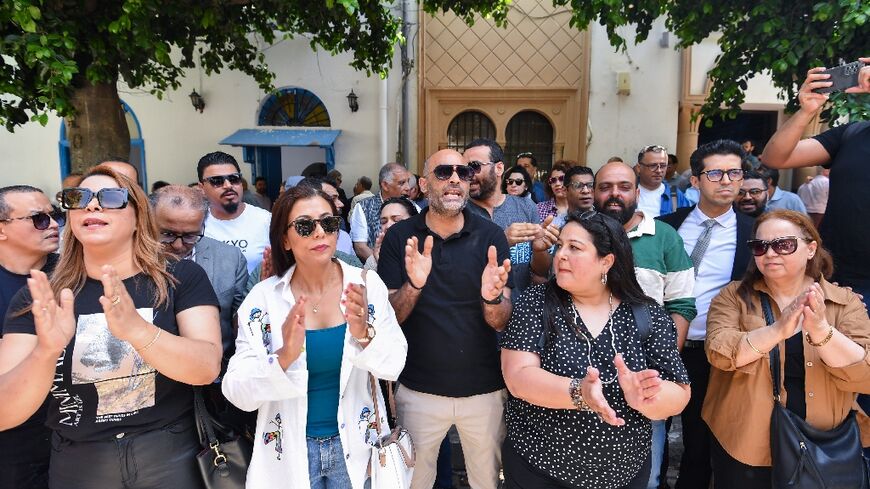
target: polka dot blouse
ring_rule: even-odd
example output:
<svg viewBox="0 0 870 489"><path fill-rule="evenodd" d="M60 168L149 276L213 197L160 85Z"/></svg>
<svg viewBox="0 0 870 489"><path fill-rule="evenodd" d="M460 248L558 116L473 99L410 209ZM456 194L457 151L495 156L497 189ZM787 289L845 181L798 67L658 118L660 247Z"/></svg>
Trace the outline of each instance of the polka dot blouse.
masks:
<svg viewBox="0 0 870 489"><path fill-rule="evenodd" d="M532 465L552 477L573 486L592 489L618 488L627 485L637 473L650 453L651 421L627 405L617 380L604 385L604 394L610 405L627 423L621 427L615 427L601 422L594 413L540 407L510 396L506 410L507 437L516 451ZM630 305L622 303L614 310L612 330L606 326L594 340L579 317L575 328L573 315L555 317L555 335L548 334L543 311L547 284L541 284L527 290L515 305L501 344L504 349L532 352L540 355L542 369L560 376L579 378L585 376L589 362L600 370L602 380L615 379L616 371L613 362L616 352L622 353L628 367L634 371L650 368L658 370L662 379L688 385L689 379L676 347L675 325L662 307L650 305L651 324L649 336L642 343ZM585 334L589 343L580 336Z"/></svg>

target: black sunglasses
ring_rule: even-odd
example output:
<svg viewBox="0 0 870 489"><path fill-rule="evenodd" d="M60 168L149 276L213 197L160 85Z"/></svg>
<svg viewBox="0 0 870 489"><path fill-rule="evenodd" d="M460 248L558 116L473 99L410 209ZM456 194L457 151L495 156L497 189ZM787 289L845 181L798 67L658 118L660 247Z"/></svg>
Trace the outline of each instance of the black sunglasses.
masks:
<svg viewBox="0 0 870 489"><path fill-rule="evenodd" d="M747 244L751 252L755 256L764 256L770 247L779 255L789 255L794 253L797 249L799 239L809 243L812 239L793 236L783 236L769 241L756 239L748 240Z"/></svg>
<svg viewBox="0 0 870 489"><path fill-rule="evenodd" d="M303 237L308 237L314 232L317 224L319 223L324 232L328 234L336 233L339 229L341 224L341 216L327 216L319 219L314 219L302 217L290 222L287 227L287 229L294 227L297 233Z"/></svg>
<svg viewBox="0 0 870 489"><path fill-rule="evenodd" d="M65 209L85 209L96 195L100 207L104 209L122 209L126 207L128 202L128 190L125 188L105 188L95 192L87 188L74 187L70 188L66 188L61 191L61 206Z"/></svg>
<svg viewBox="0 0 870 489"><path fill-rule="evenodd" d="M471 168L473 169L475 174L479 174L482 170L483 166L490 165L494 163L492 162L483 162L475 160L474 161L470 161L467 165Z"/></svg>
<svg viewBox="0 0 870 489"><path fill-rule="evenodd" d="M463 165L445 165L438 165L433 168L431 172L437 179L442 181L449 180L455 172L460 179L466 181L472 181L476 172L471 166Z"/></svg>
<svg viewBox="0 0 870 489"><path fill-rule="evenodd" d="M230 185L237 185L241 183L242 177L240 173L231 173L233 174L213 176L204 178L200 181L206 181L214 187L218 188L223 186L225 181L229 181Z"/></svg>
<svg viewBox="0 0 870 489"><path fill-rule="evenodd" d="M186 233L180 234L165 230L160 233L159 241L163 244L173 244L176 240L181 239L183 244L188 245L193 245L200 241L204 235L201 233Z"/></svg>
<svg viewBox="0 0 870 489"><path fill-rule="evenodd" d="M514 179L508 178L505 180L508 185L514 185L518 186L523 185L525 184L525 180L522 178Z"/></svg>
<svg viewBox="0 0 870 489"><path fill-rule="evenodd" d="M17 220L21 220L30 219L35 229L42 231L48 229L52 219L61 227L65 225L66 220L65 213L53 206L52 205L53 210L49 213L43 212L38 212L28 216L14 218L0 219L0 222L7 222Z"/></svg>

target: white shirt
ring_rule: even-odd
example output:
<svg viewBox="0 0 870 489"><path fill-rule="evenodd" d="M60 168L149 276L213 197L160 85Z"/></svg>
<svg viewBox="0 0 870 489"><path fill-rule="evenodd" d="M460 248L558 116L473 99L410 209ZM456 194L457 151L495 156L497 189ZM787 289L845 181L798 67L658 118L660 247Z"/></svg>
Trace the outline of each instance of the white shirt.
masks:
<svg viewBox="0 0 870 489"><path fill-rule="evenodd" d="M206 217L204 235L211 238L239 248L242 252L247 262L248 273L252 272L262 261L264 249L270 244L269 237L269 230L271 219L271 213L255 206L246 204L242 213L234 219L226 220L217 219L209 213Z"/></svg>
<svg viewBox="0 0 870 489"><path fill-rule="evenodd" d="M706 337L706 318L711 301L719 293L720 289L731 281L733 264L737 243L737 219L733 209L729 208L727 212L716 218L717 224L712 229L711 239L695 276L694 292L697 315L690 323L687 339L704 341ZM702 224L709 219L699 208L695 207L679 228L678 233L683 239L686 252L690 257L700 236L705 228Z"/></svg>
<svg viewBox="0 0 870 489"><path fill-rule="evenodd" d="M800 186L797 192L804 204L808 213L825 214L829 192L829 179L826 175L818 174L811 181Z"/></svg>
<svg viewBox="0 0 870 489"><path fill-rule="evenodd" d="M367 218L359 203L357 203L352 209L350 216L351 223L350 224L350 235L352 242L359 242L368 243L369 237Z"/></svg>
<svg viewBox="0 0 870 489"><path fill-rule="evenodd" d="M357 195L352 198L350 202L350 213L349 218L353 216L354 210L359 201L369 197L375 196L372 192L368 190L364 190L364 191Z"/></svg>
<svg viewBox="0 0 870 489"><path fill-rule="evenodd" d="M257 411L256 443L246 477L246 489L259 489L277 487L292 489L310 489L306 437L308 380L307 359L304 347L301 354L286 370L282 370L274 352L283 346L282 325L295 302L290 285L295 266L281 277L271 277L255 285L238 310L239 327L235 351L222 382L222 391L227 399L243 411ZM369 385L369 373L380 379L395 381L406 364L407 344L389 301L387 288L375 272L369 271L366 278L370 320L376 331L374 338L364 350L351 337L350 330L346 330L340 374L340 397L337 422L347 470L353 489L363 489L372 452L370 444L376 436L370 424L374 418L373 402ZM350 283L362 283L361 270L339 261L343 272L343 289ZM378 393L378 402L382 437L390 432L382 394ZM265 444L263 436L270 432L274 441ZM278 451L275 441L281 443L283 454Z"/></svg>
<svg viewBox="0 0 870 489"><path fill-rule="evenodd" d="M658 217L660 215L662 202L662 194L664 193L665 187L663 183L653 190L649 190L640 184L639 187L640 193L638 203L638 209L643 212L645 216L652 218Z"/></svg>

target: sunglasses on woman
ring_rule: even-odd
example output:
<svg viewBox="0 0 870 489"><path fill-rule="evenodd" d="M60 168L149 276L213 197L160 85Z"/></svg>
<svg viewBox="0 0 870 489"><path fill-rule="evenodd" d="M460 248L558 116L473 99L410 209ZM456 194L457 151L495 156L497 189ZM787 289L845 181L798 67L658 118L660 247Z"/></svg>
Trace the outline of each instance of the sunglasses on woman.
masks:
<svg viewBox="0 0 870 489"><path fill-rule="evenodd" d="M213 187L218 188L223 186L225 181L229 181L230 185L238 185L242 182L242 177L240 173L232 173L232 174L207 177L202 179L202 181L206 181Z"/></svg>
<svg viewBox="0 0 870 489"><path fill-rule="evenodd" d="M35 229L42 231L48 229L53 218L59 227L64 226L66 218L64 213L52 205L53 210L49 213L43 212L38 212L28 216L14 218L0 219L0 222L7 222L17 220L21 220L30 219Z"/></svg>
<svg viewBox="0 0 870 489"><path fill-rule="evenodd" d="M514 185L518 186L523 185L525 184L525 180L522 178L515 179L507 178L506 181L507 185Z"/></svg>
<svg viewBox="0 0 870 489"><path fill-rule="evenodd" d="M558 182L559 183L563 183L565 178L564 179L564 175L560 176L553 176L548 179L548 182L552 185Z"/></svg>
<svg viewBox="0 0 870 489"><path fill-rule="evenodd" d="M75 187L71 188L66 188L61 191L61 206L65 209L85 209L96 195L100 207L104 209L122 209L126 207L128 202L128 190L125 188L105 188L95 192L86 188Z"/></svg>
<svg viewBox="0 0 870 489"><path fill-rule="evenodd" d="M341 224L341 216L327 216L319 219L313 219L304 217L298 218L288 224L287 229L292 227L295 228L296 233L303 237L308 237L314 232L317 224L319 223L324 232L328 234L336 233L339 229Z"/></svg>
<svg viewBox="0 0 870 489"><path fill-rule="evenodd" d="M788 255L792 254L797 250L798 244L798 240L802 240L809 243L813 239L793 236L785 236L769 240L764 240L756 239L748 240L747 244L751 252L755 256L762 256L766 254L770 247L779 255Z"/></svg>
<svg viewBox="0 0 870 489"><path fill-rule="evenodd" d="M455 172L460 179L466 181L472 181L476 172L471 166L463 165L437 165L432 169L431 173L439 180L445 181L450 179Z"/></svg>

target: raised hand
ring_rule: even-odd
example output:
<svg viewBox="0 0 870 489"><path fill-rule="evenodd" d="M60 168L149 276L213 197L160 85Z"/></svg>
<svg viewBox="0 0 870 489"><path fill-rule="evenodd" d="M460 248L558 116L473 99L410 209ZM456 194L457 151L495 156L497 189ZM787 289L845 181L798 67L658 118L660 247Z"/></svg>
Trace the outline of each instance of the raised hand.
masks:
<svg viewBox="0 0 870 489"><path fill-rule="evenodd" d="M789 338L795 333L802 315L804 306L807 300L807 293L805 292L799 295L785 308L781 312L780 317L770 326L778 332L781 339L784 340Z"/></svg>
<svg viewBox="0 0 870 489"><path fill-rule="evenodd" d="M603 385L600 379L600 374L598 368L588 367L587 374L581 385L581 393L584 400L592 411L596 413L602 421L614 426L624 426L625 420L617 416L615 410L612 409L603 394Z"/></svg>
<svg viewBox="0 0 870 489"><path fill-rule="evenodd" d="M263 252L263 259L261 263L260 274L260 282L270 277L274 274L271 258L271 246L266 246Z"/></svg>
<svg viewBox="0 0 870 489"><path fill-rule="evenodd" d="M298 300L291 309L284 321L282 325L282 336L283 342L282 347L275 352L278 357L279 363L284 371L298 358L302 351L304 345L306 329L304 322L304 318L305 305L307 298L301 295Z"/></svg>
<svg viewBox="0 0 870 489"><path fill-rule="evenodd" d="M363 283L359 284L349 283L345 289L343 295L342 303L345 308L344 316L347 322L350 333L356 339L363 339L367 336L368 310L368 306L365 271L364 269L362 277Z"/></svg>
<svg viewBox="0 0 870 489"><path fill-rule="evenodd" d="M828 87L833 83L829 81L830 75L820 73L826 69L823 67L817 67L808 70L806 79L799 89L798 98L801 108L800 110L808 113L815 114L828 100L830 94L823 94L812 92L813 89Z"/></svg>
<svg viewBox="0 0 870 489"><path fill-rule="evenodd" d="M809 334L813 342L817 343L823 340L830 330L830 325L826 318L826 307L824 301L825 297L820 285L815 282L806 293L807 298L802 309L802 326L804 331Z"/></svg>
<svg viewBox="0 0 870 489"><path fill-rule="evenodd" d="M542 225L531 223L520 222L511 224L505 231L505 234L509 245L512 246L518 243L532 241L538 237L542 232Z"/></svg>
<svg viewBox="0 0 870 489"><path fill-rule="evenodd" d="M46 274L37 270L31 270L31 277L27 279L27 284L33 300L32 305L32 310L37 338L37 348L41 348L54 355L59 355L71 340L75 333L76 327L73 303L73 295L70 289L62 289L60 296L60 304L56 301Z"/></svg>
<svg viewBox="0 0 870 489"><path fill-rule="evenodd" d="M375 244L373 250L373 254L375 261L379 260L379 254L383 239L385 235L386 230L381 229L376 239Z"/></svg>
<svg viewBox="0 0 870 489"><path fill-rule="evenodd" d="M148 324L138 313L132 299L114 267L105 264L101 269L102 273L101 280L104 291L99 301L103 308L109 331L117 338L130 343L137 349L145 346L155 334L148 326Z"/></svg>
<svg viewBox="0 0 870 489"><path fill-rule="evenodd" d="M662 381L658 371L651 369L647 369L636 372L629 369L625 363L622 354L617 354L614 360L618 375L618 381L628 405L634 409L639 411L646 407L655 401L657 396L661 391L662 385Z"/></svg>
<svg viewBox="0 0 870 489"><path fill-rule="evenodd" d="M411 285L418 289L424 287L431 271L432 263L431 255L434 242L434 238L430 235L425 238L422 254L419 252L418 241L416 236L408 238L405 249L405 260L406 272Z"/></svg>
<svg viewBox="0 0 870 489"><path fill-rule="evenodd" d="M846 93L870 93L870 57L863 57L858 59L866 64L859 72L858 81L858 85L854 87L851 87L845 90Z"/></svg>
<svg viewBox="0 0 870 489"><path fill-rule="evenodd" d="M488 249L488 262L483 272L481 279L481 297L487 300L494 300L500 296L507 282L511 268L510 259L505 259L500 267L497 262L497 251L494 245L490 245Z"/></svg>
<svg viewBox="0 0 870 489"><path fill-rule="evenodd" d="M532 243L532 247L534 251L545 251L551 248L558 240L560 232L558 227L552 224L555 217L556 216L550 215L541 223L540 232L535 238Z"/></svg>

